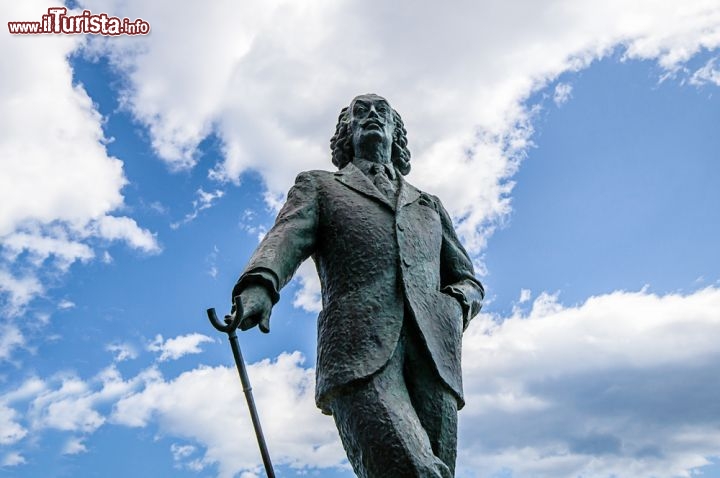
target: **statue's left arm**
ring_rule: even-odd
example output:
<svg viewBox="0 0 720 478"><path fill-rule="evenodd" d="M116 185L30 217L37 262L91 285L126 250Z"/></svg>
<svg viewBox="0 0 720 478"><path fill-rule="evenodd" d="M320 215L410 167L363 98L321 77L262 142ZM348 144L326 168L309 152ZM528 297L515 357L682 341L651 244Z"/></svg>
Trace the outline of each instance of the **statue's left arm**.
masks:
<svg viewBox="0 0 720 478"><path fill-rule="evenodd" d="M473 317L480 311L484 294L484 289L480 281L476 279L472 262L467 252L460 242L454 229L451 218L438 198L434 197L441 218L443 235L440 262L440 283L442 292L452 296L459 301L463 311L463 324L465 329Z"/></svg>

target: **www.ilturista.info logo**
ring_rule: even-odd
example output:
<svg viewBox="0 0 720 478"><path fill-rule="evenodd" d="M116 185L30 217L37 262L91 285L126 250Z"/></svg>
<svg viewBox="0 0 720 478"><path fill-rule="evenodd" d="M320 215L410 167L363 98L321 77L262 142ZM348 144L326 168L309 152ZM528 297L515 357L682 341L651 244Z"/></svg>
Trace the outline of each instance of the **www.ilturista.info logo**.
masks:
<svg viewBox="0 0 720 478"><path fill-rule="evenodd" d="M10 34L93 34L110 36L125 35L147 35L150 31L150 24L140 18L133 20L111 16L104 13L94 14L87 10L83 10L81 14L68 16L67 7L52 7L47 10L47 14L42 16L41 21L12 21L7 23Z"/></svg>

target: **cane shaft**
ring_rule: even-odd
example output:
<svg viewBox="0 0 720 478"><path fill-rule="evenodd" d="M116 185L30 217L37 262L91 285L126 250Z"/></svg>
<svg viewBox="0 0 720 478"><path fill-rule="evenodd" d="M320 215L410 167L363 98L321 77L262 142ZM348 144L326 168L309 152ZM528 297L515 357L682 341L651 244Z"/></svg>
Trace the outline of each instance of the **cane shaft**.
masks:
<svg viewBox="0 0 720 478"><path fill-rule="evenodd" d="M257 439L266 473L269 478L275 478L274 472L265 440L261 427L250 384L246 369L235 330L232 330L228 335L237 368L250 413L253 426Z"/></svg>

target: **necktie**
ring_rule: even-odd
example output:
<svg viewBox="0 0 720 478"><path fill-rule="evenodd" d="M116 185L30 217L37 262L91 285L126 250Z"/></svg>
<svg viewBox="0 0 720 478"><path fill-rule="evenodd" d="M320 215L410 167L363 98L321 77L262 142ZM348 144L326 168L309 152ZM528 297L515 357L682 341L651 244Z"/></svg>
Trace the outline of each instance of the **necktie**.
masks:
<svg viewBox="0 0 720 478"><path fill-rule="evenodd" d="M396 188L393 182L388 177L388 172L385 166L381 165L374 165L371 170L371 174L373 174L373 182L380 192L382 192L389 200L393 201L396 196Z"/></svg>

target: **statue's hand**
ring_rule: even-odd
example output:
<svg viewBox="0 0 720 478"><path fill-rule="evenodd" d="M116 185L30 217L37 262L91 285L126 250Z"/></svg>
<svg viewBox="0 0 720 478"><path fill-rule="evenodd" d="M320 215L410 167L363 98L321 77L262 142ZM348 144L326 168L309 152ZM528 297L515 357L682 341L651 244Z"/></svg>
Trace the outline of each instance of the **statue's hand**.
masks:
<svg viewBox="0 0 720 478"><path fill-rule="evenodd" d="M250 285L241 292L240 295L243 311L243 316L239 325L239 328L244 331L258 325L263 333L269 333L269 320L273 304L269 293L265 287L261 285Z"/></svg>

